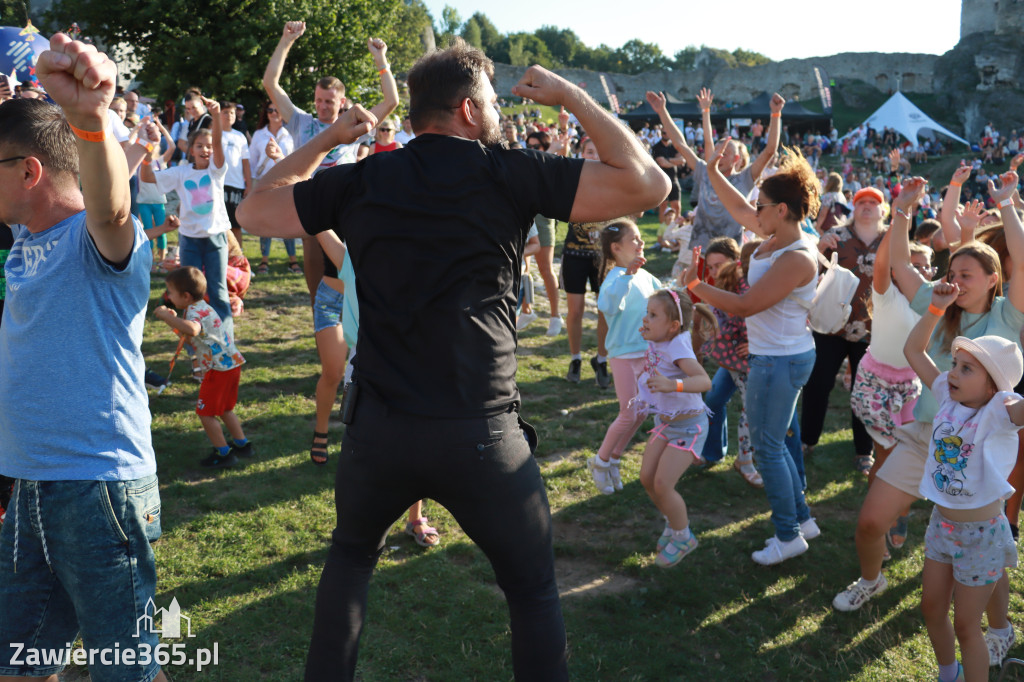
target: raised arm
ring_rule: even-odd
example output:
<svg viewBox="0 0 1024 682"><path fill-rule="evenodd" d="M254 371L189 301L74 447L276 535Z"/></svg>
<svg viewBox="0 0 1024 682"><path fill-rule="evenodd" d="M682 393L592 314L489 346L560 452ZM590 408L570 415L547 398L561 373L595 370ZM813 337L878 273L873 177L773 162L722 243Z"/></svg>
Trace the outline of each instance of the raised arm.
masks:
<svg viewBox="0 0 1024 682"><path fill-rule="evenodd" d="M904 354L912 368L921 380L924 385L930 389L940 373L934 362L927 353L927 346L934 330L947 307L953 303L960 291L956 284L944 282L939 282L934 285L932 296L932 302L925 313L910 332L904 346Z"/></svg>
<svg viewBox="0 0 1024 682"><path fill-rule="evenodd" d="M263 85L282 118L287 123L295 112L295 107L287 94L281 87L279 82L287 56L293 44L304 32L306 27L304 21L289 21L284 26L281 37L267 65L262 81Z"/></svg>
<svg viewBox="0 0 1024 682"><path fill-rule="evenodd" d="M890 250L889 246L891 231L890 229L884 236L877 249L873 269L873 290L880 295L886 293L892 281L890 266Z"/></svg>
<svg viewBox="0 0 1024 682"><path fill-rule="evenodd" d="M585 161L570 217L573 222L589 222L611 219L645 210L657 205L667 196L670 189L670 181L630 131L601 107L580 88L544 68L535 65L529 68L513 90L513 94L531 99L543 105L564 106L575 115L594 142L601 161Z"/></svg>
<svg viewBox="0 0 1024 682"><path fill-rule="evenodd" d="M704 157L706 162L710 165L710 161L714 153L714 140L713 136L714 132L711 123L711 108L713 101L713 96L710 90L706 88L702 88L698 94L697 101L702 113L702 123L704 134Z"/></svg>
<svg viewBox="0 0 1024 682"><path fill-rule="evenodd" d="M962 185L971 175L971 166L961 165L954 173L947 187L940 212L939 218L945 240L951 247L961 241L961 228L957 218L957 213Z"/></svg>
<svg viewBox="0 0 1024 682"><path fill-rule="evenodd" d="M324 252L334 265L340 271L343 266L347 251L345 245L333 230L326 230L317 234L316 238Z"/></svg>
<svg viewBox="0 0 1024 682"><path fill-rule="evenodd" d="M910 217L917 203L926 190L927 184L923 178L915 177L906 181L901 192L893 203L892 219L889 234L890 265L895 280L901 292L909 300L913 300L921 285L927 282L912 265L910 258L909 239Z"/></svg>
<svg viewBox="0 0 1024 682"><path fill-rule="evenodd" d="M163 154L162 159L165 164L169 163L175 151L176 146L175 142L158 117L154 119L154 123L158 128L162 137L166 138L168 142L167 150Z"/></svg>
<svg viewBox="0 0 1024 682"><path fill-rule="evenodd" d="M1007 248L1013 269L1009 279L1008 298L1018 311L1024 311L1024 261L1024 229L1012 199L1018 184L1018 174L1012 170L1000 175L1000 184L998 188L992 180L989 181L989 195L997 204L1002 219Z"/></svg>
<svg viewBox="0 0 1024 682"><path fill-rule="evenodd" d="M117 76L116 65L92 45L76 41L58 32L50 40L50 48L39 56L36 68L39 79L55 102L62 108L69 124L79 131L74 135L79 157L81 187L86 213L86 226L99 253L110 262L119 263L126 261L132 252L135 241L135 233L130 211L129 171L125 153L117 141L105 133L108 122L107 111L114 94Z"/></svg>
<svg viewBox="0 0 1024 682"><path fill-rule="evenodd" d="M751 164L751 176L754 181L758 179L765 168L777 152L781 137L782 119L782 110L786 101L780 94L775 93L770 102L771 111L768 138L765 147Z"/></svg>
<svg viewBox="0 0 1024 682"><path fill-rule="evenodd" d="M380 75L380 81L384 99L370 110L374 117L379 121L383 120L393 112L399 103L399 96L396 82L386 57L387 45L381 38L369 38L367 45L376 67Z"/></svg>
<svg viewBox="0 0 1024 682"><path fill-rule="evenodd" d="M744 227L764 237L768 236L762 233L755 208L751 206L747 198L736 189L720 172L718 165L724 151L724 146L710 158L707 164L708 177L712 187L722 204L734 219ZM730 137L724 140L728 144Z"/></svg>
<svg viewBox="0 0 1024 682"><path fill-rule="evenodd" d="M674 146L691 170L696 169L699 156L688 145L683 134L669 115L667 109L667 99L663 93L649 91L645 94L647 101L658 115L664 130L669 134ZM672 163L668 162L668 166L658 163L663 167L669 167Z"/></svg>
<svg viewBox="0 0 1024 682"><path fill-rule="evenodd" d="M258 236L292 238L308 236L299 221L293 198L293 184L309 178L329 152L340 144L349 144L373 129L378 121L360 105L355 105L341 116L333 125L280 161L256 182L252 192L239 204L236 214L237 220L245 230Z"/></svg>
<svg viewBox="0 0 1024 682"><path fill-rule="evenodd" d="M202 97L202 101L207 108L212 120L211 125L212 145L213 146L211 163L215 168L220 169L224 167L225 161L222 145L222 137L223 133L220 112L220 105L218 101Z"/></svg>
<svg viewBox="0 0 1024 682"><path fill-rule="evenodd" d="M817 276L817 264L809 251L802 252L796 250L782 253L761 279L741 295L729 292L700 281L698 264L701 247L695 247L690 267L680 275L680 284L709 304L722 311L743 317L747 317L761 312L780 302L798 287L806 285Z"/></svg>

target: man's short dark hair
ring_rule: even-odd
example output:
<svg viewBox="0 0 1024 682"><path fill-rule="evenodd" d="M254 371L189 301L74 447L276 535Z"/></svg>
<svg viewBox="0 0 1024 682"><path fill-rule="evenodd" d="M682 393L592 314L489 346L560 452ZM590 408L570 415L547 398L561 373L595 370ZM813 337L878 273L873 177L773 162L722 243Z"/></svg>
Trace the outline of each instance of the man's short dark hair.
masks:
<svg viewBox="0 0 1024 682"><path fill-rule="evenodd" d="M407 78L410 94L410 106L409 117L414 129L418 131L435 121L446 121L463 100L468 97L480 107L491 106L490 102L483 101L478 74L482 73L490 82L494 80L494 63L480 50L467 44L462 39L455 39L450 47L430 53L419 59L410 71Z"/></svg>
<svg viewBox="0 0 1024 682"><path fill-rule="evenodd" d="M43 100L35 99L13 99L0 106L0 151L5 156L30 156L38 158L51 174L68 173L76 176L79 172L79 156L74 136L60 108Z"/></svg>

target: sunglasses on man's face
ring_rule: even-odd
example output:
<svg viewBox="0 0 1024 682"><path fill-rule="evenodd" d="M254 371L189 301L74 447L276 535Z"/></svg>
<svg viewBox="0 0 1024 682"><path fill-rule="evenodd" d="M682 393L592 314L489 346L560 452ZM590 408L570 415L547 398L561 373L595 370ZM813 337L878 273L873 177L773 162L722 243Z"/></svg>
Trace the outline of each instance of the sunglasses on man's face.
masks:
<svg viewBox="0 0 1024 682"><path fill-rule="evenodd" d="M529 149L540 150L542 149L541 145L537 144L528 144L527 147Z"/></svg>

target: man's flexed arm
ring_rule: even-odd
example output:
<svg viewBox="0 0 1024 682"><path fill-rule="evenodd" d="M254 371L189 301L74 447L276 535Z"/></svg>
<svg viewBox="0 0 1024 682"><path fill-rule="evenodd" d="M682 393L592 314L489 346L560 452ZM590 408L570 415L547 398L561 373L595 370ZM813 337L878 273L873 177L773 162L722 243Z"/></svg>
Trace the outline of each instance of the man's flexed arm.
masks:
<svg viewBox="0 0 1024 682"><path fill-rule="evenodd" d="M266 68L263 78L263 85L284 121L287 123L295 113L295 107L288 95L281 87L279 82L287 56L293 44L305 31L305 21L290 21L285 24L282 35Z"/></svg>

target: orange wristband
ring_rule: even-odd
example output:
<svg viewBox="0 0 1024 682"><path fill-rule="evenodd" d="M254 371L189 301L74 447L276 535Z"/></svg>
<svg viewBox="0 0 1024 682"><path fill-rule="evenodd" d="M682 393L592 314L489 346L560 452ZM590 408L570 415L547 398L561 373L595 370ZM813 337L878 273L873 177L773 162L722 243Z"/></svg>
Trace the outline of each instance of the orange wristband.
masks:
<svg viewBox="0 0 1024 682"><path fill-rule="evenodd" d="M81 139L91 142L103 142L105 139L105 130L95 131L85 131L74 126L69 123L69 126L74 134Z"/></svg>
<svg viewBox="0 0 1024 682"><path fill-rule="evenodd" d="M386 66L378 71L378 75L382 75L387 72L390 71L390 66Z"/></svg>
<svg viewBox="0 0 1024 682"><path fill-rule="evenodd" d="M688 283L686 288L690 291L693 291L695 287L701 283L702 282L698 279Z"/></svg>
<svg viewBox="0 0 1024 682"><path fill-rule="evenodd" d="M962 186L962 183L958 182L951 182L950 181L949 186L958 188Z"/></svg>
<svg viewBox="0 0 1024 682"><path fill-rule="evenodd" d="M939 317L943 316L945 311L939 308L933 304L929 304L928 308L928 312Z"/></svg>
<svg viewBox="0 0 1024 682"><path fill-rule="evenodd" d="M675 392L683 392L684 390L684 382L681 380L676 380L676 385Z"/></svg>
<svg viewBox="0 0 1024 682"><path fill-rule="evenodd" d="M772 118L779 118L781 117L781 113L774 113L774 112L770 114L771 119Z"/></svg>
<svg viewBox="0 0 1024 682"><path fill-rule="evenodd" d="M1013 207L1014 204L1012 199L1007 198L1000 201L998 205L1001 208Z"/></svg>
<svg viewBox="0 0 1024 682"><path fill-rule="evenodd" d="M704 113L710 113L710 108L703 108L702 111Z"/></svg>

